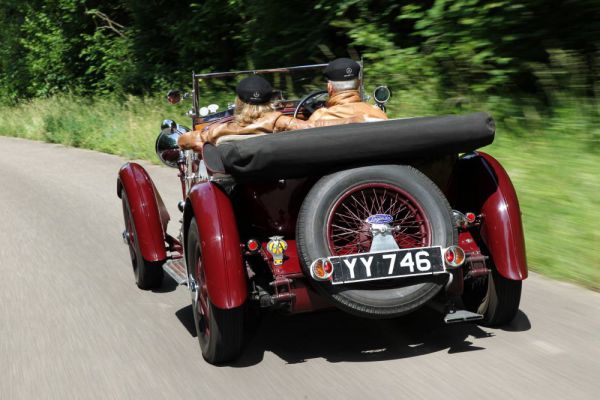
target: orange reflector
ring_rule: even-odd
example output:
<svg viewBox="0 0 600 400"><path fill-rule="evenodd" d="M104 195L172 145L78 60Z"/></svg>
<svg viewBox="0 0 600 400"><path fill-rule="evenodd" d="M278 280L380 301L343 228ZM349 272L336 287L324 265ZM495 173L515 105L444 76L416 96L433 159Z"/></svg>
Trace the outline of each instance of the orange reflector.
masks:
<svg viewBox="0 0 600 400"><path fill-rule="evenodd" d="M315 276L318 278L323 279L326 273L322 262L318 262L315 266L314 271Z"/></svg>
<svg viewBox="0 0 600 400"><path fill-rule="evenodd" d="M321 258L316 260L311 264L310 269L311 276L316 280L326 280L330 278L333 272L333 265L327 258Z"/></svg>
<svg viewBox="0 0 600 400"><path fill-rule="evenodd" d="M457 246L450 246L445 250L444 255L445 260L447 265L451 267L459 267L464 263L466 256L464 251L461 247Z"/></svg>

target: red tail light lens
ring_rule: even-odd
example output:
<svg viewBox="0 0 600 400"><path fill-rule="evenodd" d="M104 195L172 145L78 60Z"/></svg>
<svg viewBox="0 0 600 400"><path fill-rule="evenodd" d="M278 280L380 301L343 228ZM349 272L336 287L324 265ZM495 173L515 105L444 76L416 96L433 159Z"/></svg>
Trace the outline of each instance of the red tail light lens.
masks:
<svg viewBox="0 0 600 400"><path fill-rule="evenodd" d="M453 263L453 262L455 258L455 254L453 249L449 248L446 252L445 255L446 261L449 263Z"/></svg>
<svg viewBox="0 0 600 400"><path fill-rule="evenodd" d="M453 267L459 267L464 263L466 256L464 251L461 247L457 246L450 246L445 250L444 254L444 258L448 266Z"/></svg>
<svg viewBox="0 0 600 400"><path fill-rule="evenodd" d="M465 215L467 222L471 224L472 223L474 223L476 219L476 215L475 214L471 212L467 212Z"/></svg>
<svg viewBox="0 0 600 400"><path fill-rule="evenodd" d="M258 241L254 239L250 239L247 243L246 246L249 252L256 252L260 249L260 245Z"/></svg>

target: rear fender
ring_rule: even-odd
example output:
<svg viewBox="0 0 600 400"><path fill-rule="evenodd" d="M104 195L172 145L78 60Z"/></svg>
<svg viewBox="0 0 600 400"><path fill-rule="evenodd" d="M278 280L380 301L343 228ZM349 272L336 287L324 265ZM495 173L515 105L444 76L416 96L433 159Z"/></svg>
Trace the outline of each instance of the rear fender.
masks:
<svg viewBox="0 0 600 400"><path fill-rule="evenodd" d="M229 309L238 307L245 303L248 293L245 269L243 268L242 251L235 215L230 199L218 186L210 182L203 182L195 185L190 192L184 212L184 232L186 232L185 245L187 241L187 228L192 217L196 218L201 244L202 261L204 267L209 298L214 305L222 309Z"/></svg>
<svg viewBox="0 0 600 400"><path fill-rule="evenodd" d="M488 154L481 152L476 152L459 159L454 170L453 179L449 195L454 208L464 212L471 211L483 214L483 221L481 227L481 237L490 252L497 270L503 277L513 280L524 280L528 275L525 247L525 243L519 204L515 190L507 173L497 160Z"/></svg>
<svg viewBox="0 0 600 400"><path fill-rule="evenodd" d="M141 252L144 259L149 262L164 261L167 257L167 250L165 240L165 234L170 217L163 202L150 177L143 167L136 163L126 163L119 171L117 183L117 195L122 198L122 190L125 190L135 225Z"/></svg>

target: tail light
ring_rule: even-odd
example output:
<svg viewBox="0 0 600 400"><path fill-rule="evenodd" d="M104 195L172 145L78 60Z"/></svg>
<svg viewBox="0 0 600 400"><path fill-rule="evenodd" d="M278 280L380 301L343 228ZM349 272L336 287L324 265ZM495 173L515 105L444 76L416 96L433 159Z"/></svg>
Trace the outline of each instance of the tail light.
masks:
<svg viewBox="0 0 600 400"><path fill-rule="evenodd" d="M465 216L467 223L472 224L474 223L476 219L476 215L472 212L467 212L465 215Z"/></svg>
<svg viewBox="0 0 600 400"><path fill-rule="evenodd" d="M333 272L333 264L326 258L319 258L312 263L310 267L310 272L313 279L322 281L327 280L332 276Z"/></svg>
<svg viewBox="0 0 600 400"><path fill-rule="evenodd" d="M444 259L447 265L451 267L459 267L464 263L465 259L465 252L461 247L457 246L449 246L444 252Z"/></svg>
<svg viewBox="0 0 600 400"><path fill-rule="evenodd" d="M468 212L464 214L457 210L453 210L452 212L454 225L458 228L465 229L477 223L477 214L472 212Z"/></svg>
<svg viewBox="0 0 600 400"><path fill-rule="evenodd" d="M246 244L246 246L247 250L251 253L255 253L259 251L260 249L260 244L257 240L253 239L250 239Z"/></svg>

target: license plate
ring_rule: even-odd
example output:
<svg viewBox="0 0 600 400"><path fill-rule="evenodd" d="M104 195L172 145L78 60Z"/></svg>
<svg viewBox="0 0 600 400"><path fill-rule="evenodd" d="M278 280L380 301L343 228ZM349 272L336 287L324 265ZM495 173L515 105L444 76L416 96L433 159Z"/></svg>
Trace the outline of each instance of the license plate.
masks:
<svg viewBox="0 0 600 400"><path fill-rule="evenodd" d="M340 284L387 279L411 276L430 275L446 272L443 260L441 247L424 247L418 248L357 254L346 256L328 257L333 266L332 284Z"/></svg>

